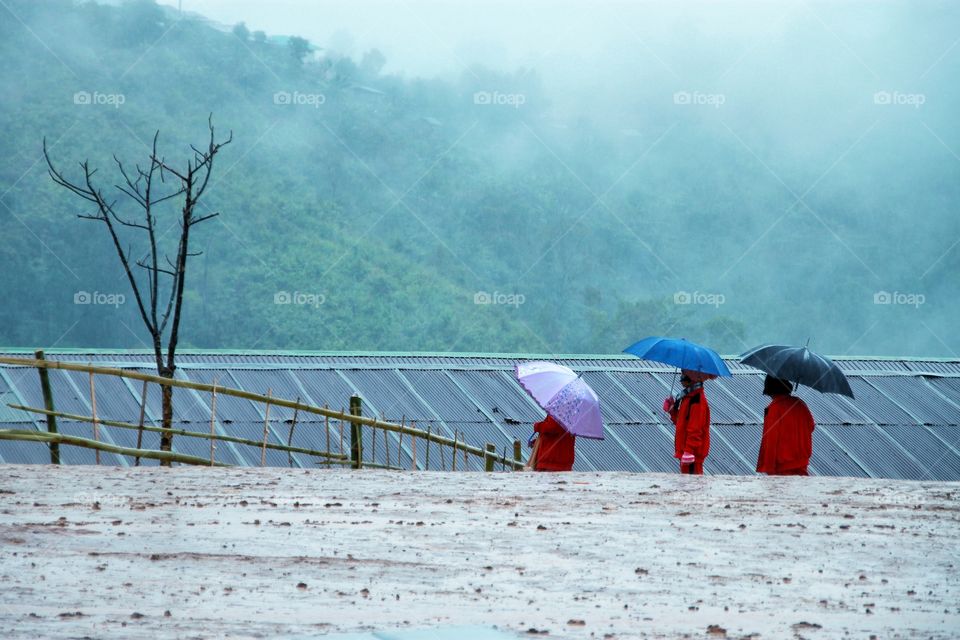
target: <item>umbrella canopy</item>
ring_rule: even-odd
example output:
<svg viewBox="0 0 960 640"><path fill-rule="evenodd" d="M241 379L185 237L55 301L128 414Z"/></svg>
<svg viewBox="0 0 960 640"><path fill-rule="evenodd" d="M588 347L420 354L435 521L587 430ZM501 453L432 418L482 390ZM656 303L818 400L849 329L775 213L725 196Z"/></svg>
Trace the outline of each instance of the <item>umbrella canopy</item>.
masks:
<svg viewBox="0 0 960 640"><path fill-rule="evenodd" d="M709 348L683 339L675 339L655 336L646 338L626 348L624 352L643 359L655 361L685 369L718 376L732 376L723 360L716 352Z"/></svg>
<svg viewBox="0 0 960 640"><path fill-rule="evenodd" d="M517 364L515 370L516 378L529 395L551 416L573 435L596 439L603 439L603 423L597 395L587 383L568 367L546 361L531 361Z"/></svg>
<svg viewBox="0 0 960 640"><path fill-rule="evenodd" d="M740 360L743 364L752 366L774 377L805 385L824 393L835 393L854 398L853 392L845 375L833 361L804 347L795 347L779 345L764 345L753 349L743 354Z"/></svg>

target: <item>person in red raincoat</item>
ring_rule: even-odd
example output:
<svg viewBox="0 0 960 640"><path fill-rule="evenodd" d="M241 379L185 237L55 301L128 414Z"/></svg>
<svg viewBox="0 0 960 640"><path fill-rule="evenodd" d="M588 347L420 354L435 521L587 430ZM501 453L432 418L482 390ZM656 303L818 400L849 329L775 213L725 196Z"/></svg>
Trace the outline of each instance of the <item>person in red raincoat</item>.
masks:
<svg viewBox="0 0 960 640"><path fill-rule="evenodd" d="M665 402L665 408L669 413L675 428L675 457L680 460L680 473L699 475L703 473L703 463L709 453L710 443L710 409L703 388L703 382L711 377L697 372L684 370L680 379L684 389L677 398L668 398Z"/></svg>
<svg viewBox="0 0 960 640"><path fill-rule="evenodd" d="M791 382L767 375L762 393L771 397L771 401L764 413L764 424L757 465L757 472L773 475L808 475L807 467L812 453L812 435L815 428L815 423L811 413L802 399L791 395L792 387Z"/></svg>
<svg viewBox="0 0 960 640"><path fill-rule="evenodd" d="M553 417L548 415L545 419L534 424L534 431L537 439L533 456L532 468L536 471L571 471L575 458L575 436L571 434L558 422Z"/></svg>

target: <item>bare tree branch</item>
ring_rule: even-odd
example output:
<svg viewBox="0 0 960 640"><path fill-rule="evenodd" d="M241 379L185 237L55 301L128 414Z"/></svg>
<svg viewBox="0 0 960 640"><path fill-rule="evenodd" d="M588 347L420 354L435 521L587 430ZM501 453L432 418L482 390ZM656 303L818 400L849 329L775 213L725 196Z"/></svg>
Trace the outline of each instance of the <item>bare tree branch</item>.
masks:
<svg viewBox="0 0 960 640"><path fill-rule="evenodd" d="M191 224L195 225L200 223L211 218L218 216L220 212L214 212L216 213L209 214L193 220L192 219Z"/></svg>
<svg viewBox="0 0 960 640"><path fill-rule="evenodd" d="M135 175L114 155L113 159L122 179L113 185L116 190L135 202L142 213L142 220L119 215L116 199L110 202L94 182L97 169L91 169L88 161L81 162L82 179L78 181L69 180L52 162L44 138L43 153L49 174L54 183L97 207L95 212L76 214L81 218L102 222L106 228L133 292L141 318L152 339L157 371L161 376L173 377L186 278L188 258L198 256L203 252L189 250L190 232L191 227L220 214L216 213L194 217L195 209L208 185L216 154L233 139L232 131L224 141L217 142L211 114L208 118L209 139L204 150L191 145L194 156L187 160L185 168L175 168L157 152L159 130L154 135L147 166L135 165ZM161 253L157 228L156 206L182 196L184 201L179 213L180 236L175 259L163 254L163 259L169 267L160 265ZM141 258L131 262L132 247L123 248L119 232L122 227L145 232L148 249ZM172 388L163 387L163 426L169 428L172 422ZM165 186L168 176L176 182L171 192L157 195L154 183L156 176ZM132 266L145 270L146 292L134 274ZM171 450L173 436L164 434L161 438L161 450ZM161 283L161 276L170 278L168 291ZM165 354L163 340L169 323ZM158 308L163 304L163 312L158 317ZM161 303L161 294L167 299Z"/></svg>

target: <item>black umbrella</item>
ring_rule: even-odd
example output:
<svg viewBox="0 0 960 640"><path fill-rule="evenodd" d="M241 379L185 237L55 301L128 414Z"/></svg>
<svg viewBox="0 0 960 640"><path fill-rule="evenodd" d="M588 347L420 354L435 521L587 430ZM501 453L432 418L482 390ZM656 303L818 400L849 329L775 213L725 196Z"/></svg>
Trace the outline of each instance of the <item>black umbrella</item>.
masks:
<svg viewBox="0 0 960 640"><path fill-rule="evenodd" d="M741 356L740 362L754 367L772 376L805 385L824 393L835 393L854 398L853 392L845 375L833 361L810 350L806 347L795 347L779 345L764 345L748 351Z"/></svg>

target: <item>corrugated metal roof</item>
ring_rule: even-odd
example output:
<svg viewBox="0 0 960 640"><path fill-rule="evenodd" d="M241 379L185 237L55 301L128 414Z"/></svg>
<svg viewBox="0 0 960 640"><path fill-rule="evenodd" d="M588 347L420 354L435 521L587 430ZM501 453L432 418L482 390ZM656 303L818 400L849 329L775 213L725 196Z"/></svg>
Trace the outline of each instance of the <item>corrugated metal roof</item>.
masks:
<svg viewBox="0 0 960 640"><path fill-rule="evenodd" d="M601 410L606 424L612 424L636 422L639 416L649 414L648 410L639 403L605 371L598 372L590 371L583 374L584 379L602 399Z"/></svg>
<svg viewBox="0 0 960 640"><path fill-rule="evenodd" d="M762 377L754 374L748 374L738 373L729 378L717 379L708 385L714 393L709 396L711 403L711 410L716 402L716 397L719 395L720 399L725 399L723 394L717 394L721 390L713 387L719 387L738 404L741 411L739 417L744 421L739 424L755 424L762 420L764 408L769 401L767 397L762 395Z"/></svg>
<svg viewBox="0 0 960 640"><path fill-rule="evenodd" d="M863 378L850 377L849 381L856 397L855 403L858 410L863 414L873 423L879 425L912 425L919 424L918 420L908 413L885 394Z"/></svg>
<svg viewBox="0 0 960 640"><path fill-rule="evenodd" d="M674 452L674 447L672 439L663 429L660 425L648 424L627 424L607 427L612 432L631 449L634 454L639 457L644 466L652 472L677 472L677 461L673 458Z"/></svg>
<svg viewBox="0 0 960 640"><path fill-rule="evenodd" d="M487 423L488 419L482 411L464 391L442 370L406 370L399 373L402 378L414 391L420 398L429 398L429 404L440 419L449 424L468 423Z"/></svg>
<svg viewBox="0 0 960 640"><path fill-rule="evenodd" d="M394 369L370 370L342 370L341 372L359 391L362 399L376 407L378 414L393 419L406 419L420 422L439 419L435 412L417 397L409 388L402 377Z"/></svg>
<svg viewBox="0 0 960 640"><path fill-rule="evenodd" d="M711 434L723 439L745 462L751 469L755 468L759 450L759 444L762 427L756 424L747 425L711 425Z"/></svg>
<svg viewBox="0 0 960 640"><path fill-rule="evenodd" d="M927 429L954 450L960 452L960 429L955 426L928 426Z"/></svg>
<svg viewBox="0 0 960 640"><path fill-rule="evenodd" d="M857 462L856 455L845 449L841 442L831 436L825 427L820 426L815 429L813 436L813 451L810 463L811 473L815 472L820 475L860 477L874 477L862 466Z"/></svg>
<svg viewBox="0 0 960 640"><path fill-rule="evenodd" d="M577 469L675 471L671 425L660 407L676 378L671 368L621 355L544 356L524 354L458 354L184 351L179 356L178 378L210 383L217 377L220 384L285 398L346 410L352 393L364 397L364 414L417 421L419 426L450 436L455 431L476 447L491 442L510 455L514 438L524 441L543 414L512 377L518 360L550 359L581 372L599 395L609 435L604 442L578 442ZM960 359L861 358L835 358L850 378L857 400L802 389L798 394L806 400L818 422L811 471L816 474L960 480ZM728 358L733 377L707 383L713 421L712 450L705 466L708 473L752 473L756 460L763 410L768 401L760 392L763 375ZM261 404L218 394L216 431L260 441L265 415ZM98 413L101 417L135 423L139 417L140 383L105 377L96 378ZM47 358L153 371L153 354L137 351L48 350ZM0 365L0 401L43 406L38 377L34 369ZM50 371L57 409L89 416L89 380L85 373ZM178 388L174 393L179 428L207 432L210 418L209 394ZM300 414L293 444L323 450L328 440L322 419ZM388 446L391 464L396 466L399 444L396 434L378 432L375 447L370 429L364 428L367 458L385 465ZM45 446L5 441L0 442L0 459L9 462L46 462L49 456ZM220 442L216 457L223 462L259 465L260 449ZM292 411L272 406L268 442L286 442ZM10 428L43 428L43 418L0 407L0 423ZM203 457L210 455L207 440L175 437L175 450ZM101 427L101 438L125 446L135 445L136 431ZM156 424L160 417L159 388L150 384L146 412L147 424ZM64 461L91 464L93 452L65 446ZM403 438L399 464L408 469L412 462L410 437ZM91 436L89 424L64 423L63 432ZM287 453L267 450L267 464L288 466ZM340 451L339 424L329 424L331 451ZM295 466L315 467L315 458L294 453ZM441 469L438 448L431 451L430 469ZM143 444L156 448L159 436L147 431ZM417 465L425 465L425 443L418 443ZM32 358L32 350L7 350L7 354ZM104 463L120 464L116 456L103 454ZM349 448L349 429L345 429L345 446ZM450 468L449 451L443 466ZM471 469L481 463L470 458Z"/></svg>
<svg viewBox="0 0 960 640"><path fill-rule="evenodd" d="M960 473L960 454L950 448L930 430L909 425L884 425L879 428L905 450L919 463L924 473L928 474L926 479L943 480L954 480Z"/></svg>
<svg viewBox="0 0 960 640"><path fill-rule="evenodd" d="M61 462L65 464L94 464L96 460L96 452L91 449L67 446L60 446ZM58 420L58 431L65 435L71 435L89 438L93 438L93 425L89 423L62 420ZM111 453L101 452L101 464L108 465L119 465L123 466L132 465L133 462ZM34 445L46 454L49 463L49 451L46 445ZM100 426L101 440L106 441L111 441L109 437L104 437L104 428ZM2 441L0 449L6 452L7 441Z"/></svg>
<svg viewBox="0 0 960 640"><path fill-rule="evenodd" d="M938 393L945 397L956 407L960 407L960 377L955 378L926 378L926 382Z"/></svg>
<svg viewBox="0 0 960 640"><path fill-rule="evenodd" d="M755 460L751 463L740 454L723 439L720 430L711 430L710 452L704 463L704 473L711 473L731 475L747 475L752 473L755 467Z"/></svg>
<svg viewBox="0 0 960 640"><path fill-rule="evenodd" d="M943 375L960 375L960 362L955 361L931 360L908 360L903 363L909 370L923 373L928 372Z"/></svg>
<svg viewBox="0 0 960 640"><path fill-rule="evenodd" d="M877 389L923 424L933 425L942 424L958 425L958 410L936 395L935 390L930 387L923 378L915 377L872 377L864 381Z"/></svg>
<svg viewBox="0 0 960 640"><path fill-rule="evenodd" d="M872 477L903 479L916 479L929 478L927 472L906 452L887 436L883 430L875 427L858 425L825 425L817 427L817 430L828 434L844 448L847 453L854 456L858 464Z"/></svg>
<svg viewBox="0 0 960 640"><path fill-rule="evenodd" d="M749 412L750 403L759 403L766 399L761 395L741 396L736 388L736 381L746 377L742 374L738 374L730 378L718 379L707 385L708 389L704 391L707 395L711 412L711 422L718 424L729 424L740 425L751 424L756 421L755 415Z"/></svg>
<svg viewBox="0 0 960 640"><path fill-rule="evenodd" d="M2 370L0 370L0 423L32 423L34 417L29 413L13 409L8 406L10 404L23 404L21 400L11 388L6 381L6 376ZM19 428L23 428L23 424L21 424Z"/></svg>
<svg viewBox="0 0 960 640"><path fill-rule="evenodd" d="M0 461L11 464L46 464L50 462L50 454L47 446L29 442L8 440L1 443L0 450ZM30 427L18 422L0 422L0 429L24 429Z"/></svg>
<svg viewBox="0 0 960 640"><path fill-rule="evenodd" d="M349 399L356 391L344 377L334 370L297 370L292 372L293 377L307 394L310 402L316 406L327 406L332 409L343 412L349 410Z"/></svg>
<svg viewBox="0 0 960 640"><path fill-rule="evenodd" d="M609 377L617 381L620 385L636 402L643 409L642 413L634 417L633 422L648 421L663 423L670 422L662 411L662 403L669 391L669 383L665 383L654 374L642 371L631 373L616 371L608 373Z"/></svg>
<svg viewBox="0 0 960 640"><path fill-rule="evenodd" d="M805 401L818 424L866 424L866 418L850 406L845 397L834 394L822 394L808 387L800 386L794 394Z"/></svg>
<svg viewBox="0 0 960 640"><path fill-rule="evenodd" d="M452 379L473 397L478 406L498 421L512 421L530 424L543 418L544 412L535 406L518 384L501 371L452 370L448 372Z"/></svg>

